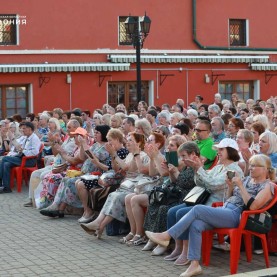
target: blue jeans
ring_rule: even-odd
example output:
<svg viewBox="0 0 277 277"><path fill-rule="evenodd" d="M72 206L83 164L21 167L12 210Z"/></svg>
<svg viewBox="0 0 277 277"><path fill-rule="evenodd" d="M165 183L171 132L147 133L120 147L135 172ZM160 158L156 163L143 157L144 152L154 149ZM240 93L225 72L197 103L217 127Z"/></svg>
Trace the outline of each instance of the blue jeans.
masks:
<svg viewBox="0 0 277 277"><path fill-rule="evenodd" d="M170 208L167 214L167 229L169 229L173 226L185 215L194 207L192 206L187 206L184 203L177 206ZM178 240L188 240L189 234L188 230L185 230L178 238Z"/></svg>
<svg viewBox="0 0 277 277"><path fill-rule="evenodd" d="M215 228L236 228L239 224L240 216L242 209L234 205L229 203L224 207L215 208L203 205L199 205L195 206L180 220L172 227L168 231L169 235L176 240L184 231L188 230L189 234L189 239L188 260L200 260L201 256L202 232L208 230Z"/></svg>
<svg viewBox="0 0 277 277"><path fill-rule="evenodd" d="M2 183L5 188L10 188L10 174L12 167L20 166L22 161L22 159L21 157L5 156L2 160L0 164L0 179L2 179ZM35 166L36 162L36 159L29 159L31 160L27 160L25 165L26 167L30 167Z"/></svg>

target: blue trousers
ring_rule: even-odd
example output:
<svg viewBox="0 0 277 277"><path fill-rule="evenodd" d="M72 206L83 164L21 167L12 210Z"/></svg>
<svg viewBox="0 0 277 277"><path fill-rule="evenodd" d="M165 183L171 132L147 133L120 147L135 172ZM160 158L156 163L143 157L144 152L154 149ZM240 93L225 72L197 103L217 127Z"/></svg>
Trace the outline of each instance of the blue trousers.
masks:
<svg viewBox="0 0 277 277"><path fill-rule="evenodd" d="M21 165L22 159L21 157L5 156L2 160L0 164L0 179L2 179L2 185L6 188L10 188L10 176L11 168L14 167ZM31 159L26 161L26 167L30 167L35 166L36 162L36 159Z"/></svg>
<svg viewBox="0 0 277 277"><path fill-rule="evenodd" d="M185 215L194 207L192 206L188 206L185 204L180 204L180 205L170 208L167 214L167 229L169 229L173 226ZM180 240L188 240L189 236L189 232L190 231L186 230L177 238Z"/></svg>
<svg viewBox="0 0 277 277"><path fill-rule="evenodd" d="M188 230L189 234L189 239L188 260L200 260L201 256L202 231L209 230L215 228L235 228L239 225L241 210L242 209L230 203L223 207L215 208L203 205L199 205L195 206L172 227L168 231L169 235L174 239L178 239L184 231Z"/></svg>

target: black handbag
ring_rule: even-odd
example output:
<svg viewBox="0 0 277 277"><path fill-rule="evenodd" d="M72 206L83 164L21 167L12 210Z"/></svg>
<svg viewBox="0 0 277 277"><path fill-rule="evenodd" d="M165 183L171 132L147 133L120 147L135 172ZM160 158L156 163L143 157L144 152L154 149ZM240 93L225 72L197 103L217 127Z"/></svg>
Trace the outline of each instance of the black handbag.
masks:
<svg viewBox="0 0 277 277"><path fill-rule="evenodd" d="M209 190L203 187L197 186L193 187L183 200L184 203L189 206L200 204L205 204L209 197L211 193Z"/></svg>
<svg viewBox="0 0 277 277"><path fill-rule="evenodd" d="M162 205L169 205L180 201L180 198L182 194L180 189L176 188L175 186L169 185L164 185L160 186L155 186L151 191L149 197L149 203L152 204L156 203Z"/></svg>
<svg viewBox="0 0 277 277"><path fill-rule="evenodd" d="M271 215L267 212L262 212L264 213L249 215L245 226L245 229L251 231L259 233L264 234L268 233L271 229L272 225L272 219Z"/></svg>

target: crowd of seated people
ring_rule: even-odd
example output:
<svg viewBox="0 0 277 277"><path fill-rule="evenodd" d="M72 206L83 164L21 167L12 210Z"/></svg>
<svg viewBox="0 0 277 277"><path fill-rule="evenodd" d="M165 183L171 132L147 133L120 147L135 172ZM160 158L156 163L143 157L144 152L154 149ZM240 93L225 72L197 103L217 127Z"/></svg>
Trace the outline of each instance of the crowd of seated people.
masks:
<svg viewBox="0 0 277 277"><path fill-rule="evenodd" d="M9 175L12 167L20 165L23 155L38 155L41 144L43 144L42 155L38 156L40 168L31 173L29 184L29 198L24 207L38 207L42 216L63 218L67 206L84 209L78 220L83 230L101 239L105 227L115 220L130 223L130 232L118 241L123 244L136 246L144 244L143 251L152 251L150 255L159 256L167 252L170 238L174 239L175 245L173 251L163 258L180 266L189 265L188 269L180 276L193 276L203 272L199 262L200 258L201 241L198 235L204 230L214 227L238 227L242 204L246 204L250 198L255 198L249 208L256 209L262 207L272 199L273 185L276 181L277 153L277 97L272 97L266 101L248 99L245 104L235 93L230 100L222 99L220 94L216 94L213 103L206 105L203 96L197 95L194 102L185 107L183 99L179 99L171 106L165 102L162 107L148 106L145 101L140 101L137 107L128 109L122 104L112 107L106 103L102 108L92 111L76 108L68 113L59 108L37 114L28 113L24 119L18 114L0 121L0 193L11 192ZM189 206L182 201L195 185L208 188L212 194L204 205ZM149 201L152 190L155 186L173 188L179 193L172 201L162 202ZM219 201L229 204L216 211L212 204ZM227 177L227 171L237 172L230 181ZM172 154L177 156L177 165L168 159ZM31 160L27 166L33 166L35 160ZM209 222L204 221L205 217L210 218Z"/></svg>

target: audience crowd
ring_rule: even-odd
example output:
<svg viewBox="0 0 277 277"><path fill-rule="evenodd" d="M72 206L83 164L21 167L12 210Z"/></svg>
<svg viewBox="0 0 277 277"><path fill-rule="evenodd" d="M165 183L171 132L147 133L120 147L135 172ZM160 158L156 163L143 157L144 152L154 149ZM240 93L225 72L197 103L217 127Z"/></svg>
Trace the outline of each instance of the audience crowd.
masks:
<svg viewBox="0 0 277 277"><path fill-rule="evenodd" d="M109 225L114 225L114 233L118 232L115 222L129 223L131 231L118 242L134 246L145 244L142 251L151 251L152 255L159 256L167 252L169 241L173 237L175 244L172 252L164 258L178 266L190 265L181 276L193 276L203 273L199 262L201 255L201 231L216 227L232 228L238 226L243 206L253 209L263 208L272 198L276 181L277 155L277 97L272 97L266 101L249 99L245 102L233 93L231 100L223 99L218 92L214 97L213 103L206 104L203 96L197 95L194 101L186 108L183 100L178 98L174 105L164 104L160 107L147 105L146 101L140 101L137 107L128 110L122 103L114 107L106 104L92 112L76 108L69 112L57 108L37 114L29 113L23 119L19 114L0 120L0 193L11 193L12 189L10 175L13 167L19 166L26 156L26 167L32 167L37 163L38 169L32 172L29 183L29 199L23 206L37 208L43 216L61 218L70 211L83 211L78 221L81 228L87 233L100 239L105 228ZM211 194L206 202L200 205L190 206L182 201L195 185L209 189ZM170 197L158 199L153 197L155 191L170 191ZM214 247L226 250L230 249L229 241ZM220 208L212 208L213 202L223 202L224 206ZM230 171L235 174L230 179L226 176Z"/></svg>

